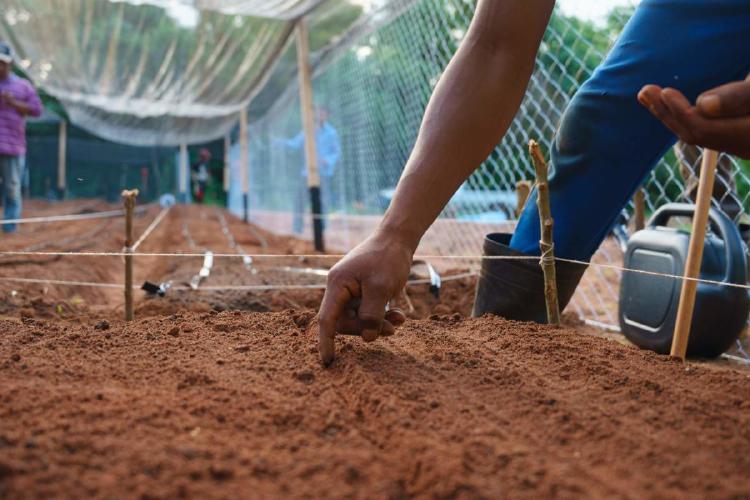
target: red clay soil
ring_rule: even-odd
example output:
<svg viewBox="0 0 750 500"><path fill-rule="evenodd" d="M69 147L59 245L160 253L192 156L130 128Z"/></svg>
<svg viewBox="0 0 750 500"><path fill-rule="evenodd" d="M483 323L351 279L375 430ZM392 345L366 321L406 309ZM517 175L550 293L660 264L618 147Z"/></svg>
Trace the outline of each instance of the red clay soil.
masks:
<svg viewBox="0 0 750 500"><path fill-rule="evenodd" d="M412 318L397 336L370 345L353 338L340 338L338 360L327 371L318 364L313 314L323 290L282 290L258 292L227 290L170 291L165 299L136 294L136 323L122 324L122 290L0 281L0 498L81 497L133 498L332 497L632 497L750 497L750 373L712 365L686 365L609 340L579 333L592 330L569 315L569 329L558 330L488 318L469 320L476 279L445 281L438 299L423 285L411 287L396 303ZM213 207L176 206L140 248L141 252L239 252L232 238L248 253L286 255L313 252L308 242L273 235ZM122 248L122 218L22 226L19 234L3 238L2 249L117 251ZM52 257L21 256L0 258L0 276L122 283L123 263L118 257ZM249 269L238 259L217 258L206 286L324 283L324 278L280 271L281 266L327 268L333 259L287 257L272 260L256 259ZM170 282L181 287L199 270L202 258L136 258L136 281ZM118 207L90 200L59 204L29 203L28 216L106 210ZM160 211L151 205L134 222L139 236Z"/></svg>
<svg viewBox="0 0 750 500"><path fill-rule="evenodd" d="M144 319L125 325L118 321L72 325L29 319L0 320L0 498L153 498L344 497L377 498L435 497L441 498L564 497L747 498L750 494L750 379L747 372L692 365L568 330L487 318L464 320L452 315L408 322L396 336L369 345L356 338L339 339L337 360L329 370L319 366L313 312L248 313L236 311Z"/></svg>

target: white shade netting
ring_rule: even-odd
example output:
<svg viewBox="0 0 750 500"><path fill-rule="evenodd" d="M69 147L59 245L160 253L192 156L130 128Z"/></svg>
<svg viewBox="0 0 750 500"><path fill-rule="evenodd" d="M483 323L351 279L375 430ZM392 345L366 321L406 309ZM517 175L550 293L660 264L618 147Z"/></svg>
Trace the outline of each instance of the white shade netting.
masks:
<svg viewBox="0 0 750 500"><path fill-rule="evenodd" d="M9 41L16 52L18 62L35 84L60 101L73 123L105 139L142 146L203 142L223 136L237 123L238 113L246 108L273 72L293 37L295 22L299 16L310 15L311 31L324 30L330 19L336 19L337 32L325 31L313 39L313 49L320 49L341 38L345 31L361 24L369 12L375 17L382 8L356 1L282 0L143 0L119 1L97 0L3 0L0 18L0 38ZM285 77L294 76L294 68L285 68Z"/></svg>

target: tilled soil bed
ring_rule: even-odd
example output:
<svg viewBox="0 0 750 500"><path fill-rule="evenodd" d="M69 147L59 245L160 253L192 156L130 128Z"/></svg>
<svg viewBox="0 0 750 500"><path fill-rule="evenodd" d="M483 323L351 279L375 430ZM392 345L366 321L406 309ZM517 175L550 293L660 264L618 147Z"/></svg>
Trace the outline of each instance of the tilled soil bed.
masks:
<svg viewBox="0 0 750 500"><path fill-rule="evenodd" d="M396 336L367 345L357 338L339 338L337 361L327 370L318 363L313 312L214 312L143 318L127 325L118 321L66 323L26 318L0 320L0 497L213 498L320 497L399 498L416 496L453 498L579 497L737 498L750 496L750 380L748 372L680 362L570 330L510 322L498 318L462 319L456 314L408 321Z"/></svg>
<svg viewBox="0 0 750 500"><path fill-rule="evenodd" d="M335 263L337 259L324 256L301 258L294 255L315 254L310 242L274 234L242 221L221 208L210 206L180 205L174 207L137 250L146 253L192 253L199 257L139 257L134 260L135 283L139 285L146 281L173 284L166 297L151 297L140 291L135 292L137 317L158 316L187 311L199 312L231 310L262 312L298 309L317 308L323 296L322 289L291 289L286 287L297 285L324 286L326 277L298 271L309 269L325 270ZM123 290L117 287L101 288L63 284L58 281L89 282L95 284L120 284L124 282L124 265L121 257L105 256L16 255L0 257L0 317L25 317L54 320L109 319L123 316ZM23 225L18 234L2 237L0 250L44 252L120 252L123 244L124 224L123 218ZM405 307L412 318L424 318L434 313L443 314L453 313L470 314L475 284L475 276L457 280L446 279L439 299L429 293L429 284L408 287L412 310L402 296L394 305ZM38 202L29 203L28 216L83 213L115 209L119 206L92 200L54 204ZM198 290L186 289L191 279L201 269L204 251L238 256L216 258L209 278L202 281ZM160 212L159 206L148 205L141 208L134 222L136 236L140 236ZM251 265L244 265L240 257L244 252L255 256ZM443 277L464 273L465 268L443 272ZM263 290L236 290L237 286L269 287ZM29 283L27 279L55 281ZM277 256L273 258L261 258L257 254Z"/></svg>

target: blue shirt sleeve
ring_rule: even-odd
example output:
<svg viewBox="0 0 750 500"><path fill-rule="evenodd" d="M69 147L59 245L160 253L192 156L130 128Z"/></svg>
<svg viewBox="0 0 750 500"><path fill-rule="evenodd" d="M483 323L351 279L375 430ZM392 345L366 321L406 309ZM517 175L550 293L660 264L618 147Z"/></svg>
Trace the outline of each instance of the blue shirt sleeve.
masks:
<svg viewBox="0 0 750 500"><path fill-rule="evenodd" d="M325 161L321 166L321 174L327 177L333 176L335 168L341 153L340 143L337 131L329 124L325 128L320 135L318 156Z"/></svg>

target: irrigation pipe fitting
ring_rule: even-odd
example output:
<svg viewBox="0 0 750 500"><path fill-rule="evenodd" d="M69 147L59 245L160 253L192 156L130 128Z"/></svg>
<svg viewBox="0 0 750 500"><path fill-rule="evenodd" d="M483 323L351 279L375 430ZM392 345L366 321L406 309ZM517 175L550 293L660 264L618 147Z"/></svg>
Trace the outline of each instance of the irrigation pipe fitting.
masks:
<svg viewBox="0 0 750 500"><path fill-rule="evenodd" d="M206 251L204 255L203 265L198 274L192 277L190 283L191 289L196 290L198 289L202 281L208 278L210 274L213 264L213 253L210 251Z"/></svg>
<svg viewBox="0 0 750 500"><path fill-rule="evenodd" d="M440 293L442 285L442 281L441 277L434 267L431 263L425 260L414 260L412 263L412 268L421 265L425 266L428 272L430 288L430 292L438 299L440 298Z"/></svg>

